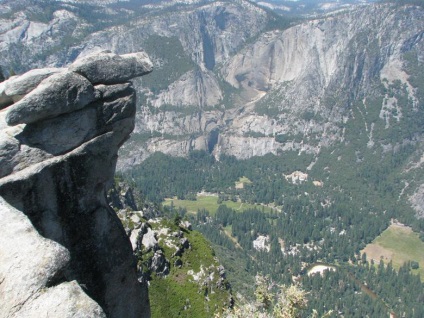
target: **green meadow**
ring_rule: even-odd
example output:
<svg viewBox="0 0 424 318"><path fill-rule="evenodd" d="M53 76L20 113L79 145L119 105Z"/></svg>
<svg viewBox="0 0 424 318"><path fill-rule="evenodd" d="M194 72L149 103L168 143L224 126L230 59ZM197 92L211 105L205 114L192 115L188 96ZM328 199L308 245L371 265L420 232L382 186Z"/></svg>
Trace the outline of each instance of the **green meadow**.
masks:
<svg viewBox="0 0 424 318"><path fill-rule="evenodd" d="M392 225L388 228L370 244L363 250L367 255L368 260L373 259L378 263L382 258L385 263L392 261L394 268L398 269L406 262L411 261L415 261L419 263L419 268L411 271L415 274L420 274L421 280L424 280L424 242L421 241L418 234L414 232L408 227L397 225Z"/></svg>
<svg viewBox="0 0 424 318"><path fill-rule="evenodd" d="M185 208L190 213L197 213L198 210L203 209L208 210L213 216L217 210L220 205L224 205L237 211L242 212L246 210L255 208L262 211L269 213L272 209L269 207L257 204L251 204L239 202L229 201L231 200L224 201L220 204L218 204L218 196L210 195L198 195L196 200L179 200L175 198L167 198L163 203L164 206L169 206L174 205L174 207L178 207Z"/></svg>

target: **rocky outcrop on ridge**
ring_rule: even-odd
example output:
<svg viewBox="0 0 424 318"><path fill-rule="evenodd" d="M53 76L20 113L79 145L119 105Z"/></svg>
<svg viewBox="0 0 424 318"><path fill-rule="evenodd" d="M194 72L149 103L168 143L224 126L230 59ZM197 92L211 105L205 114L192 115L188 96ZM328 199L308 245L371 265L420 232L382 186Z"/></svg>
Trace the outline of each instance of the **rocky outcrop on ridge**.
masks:
<svg viewBox="0 0 424 318"><path fill-rule="evenodd" d="M176 215L159 208L144 198L139 190L124 177L116 176L114 185L108 193L108 200L120 219L131 242L134 254L137 258L137 270L138 280L142 283L149 283L149 294L152 304L152 315L160 317L170 317L175 315L174 308L180 308L186 317L213 316L213 313L233 305L233 301L230 285L226 278L224 267L219 262L209 244L203 236L193 228L192 224L186 219L182 220ZM207 313L198 310L199 308L207 309ZM138 210L133 210L134 204Z"/></svg>
<svg viewBox="0 0 424 318"><path fill-rule="evenodd" d="M34 70L20 76L13 77L0 84L0 306L0 317L149 317L150 312L146 285L140 284L137 279L136 263L129 240L117 216L107 203L106 192L113 180L118 150L134 128L135 106L135 92L128 80L149 73L152 69L152 64L145 53L135 53L118 56L107 51L80 59L67 68Z"/></svg>
<svg viewBox="0 0 424 318"><path fill-rule="evenodd" d="M150 218L141 211L131 211L127 209L118 211L118 215L130 237L134 254L137 258L137 274L140 282L149 282L149 290L152 301L152 314L162 317L170 317L174 315L166 308L180 308L186 317L197 317L203 316L202 312L196 311L200 308L207 308L207 317L211 316L220 309L232 306L233 300L231 293L231 287L225 276L225 271L204 237L198 232L192 229L191 223L186 220L177 222L164 215L160 217ZM166 305L162 306L162 299L166 299ZM166 309L157 310L161 306Z"/></svg>

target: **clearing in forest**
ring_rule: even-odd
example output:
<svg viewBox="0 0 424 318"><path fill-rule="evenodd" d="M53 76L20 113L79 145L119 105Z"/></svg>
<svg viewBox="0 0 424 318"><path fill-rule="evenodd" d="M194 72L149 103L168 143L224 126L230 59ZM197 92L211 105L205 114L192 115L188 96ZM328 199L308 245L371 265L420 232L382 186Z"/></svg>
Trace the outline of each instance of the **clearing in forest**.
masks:
<svg viewBox="0 0 424 318"><path fill-rule="evenodd" d="M190 213L197 213L198 210L203 209L208 210L212 216L214 215L220 205L225 205L229 208L233 209L240 212L250 209L254 209L255 208L259 210L267 213L271 212L272 208L257 204L251 204L239 202L230 201L230 200L221 202L223 203L218 204L218 195L197 195L196 200L181 200L174 198L167 198L162 204L166 206L170 206L172 201L173 207L178 207L185 208Z"/></svg>
<svg viewBox="0 0 424 318"><path fill-rule="evenodd" d="M419 263L419 268L411 271L415 274L420 274L421 280L424 281L424 242L421 241L417 233L413 232L411 228L400 224L395 223L391 225L379 236L371 243L367 245L361 253L365 252L369 261L373 259L376 264L378 264L382 258L385 264L392 261L394 268L399 269L406 261L415 261Z"/></svg>
<svg viewBox="0 0 424 318"><path fill-rule="evenodd" d="M242 176L244 177L240 177L239 180L235 182L235 188L238 189L243 189L246 183L247 184L252 184L252 181L246 177Z"/></svg>

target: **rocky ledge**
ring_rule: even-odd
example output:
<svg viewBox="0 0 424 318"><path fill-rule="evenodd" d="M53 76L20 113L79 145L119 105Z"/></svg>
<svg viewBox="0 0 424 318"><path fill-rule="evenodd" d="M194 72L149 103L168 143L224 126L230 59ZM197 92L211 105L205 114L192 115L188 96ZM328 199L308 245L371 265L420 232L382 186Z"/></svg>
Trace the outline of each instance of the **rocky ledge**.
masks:
<svg viewBox="0 0 424 318"><path fill-rule="evenodd" d="M135 92L128 79L149 73L152 69L152 63L145 53L120 55L105 52L79 59L67 68L34 70L20 76L15 76L0 84L0 309L0 317L150 317L147 287L137 281L136 264L130 242L117 216L107 203L106 192L112 182L119 148L133 130L135 113Z"/></svg>

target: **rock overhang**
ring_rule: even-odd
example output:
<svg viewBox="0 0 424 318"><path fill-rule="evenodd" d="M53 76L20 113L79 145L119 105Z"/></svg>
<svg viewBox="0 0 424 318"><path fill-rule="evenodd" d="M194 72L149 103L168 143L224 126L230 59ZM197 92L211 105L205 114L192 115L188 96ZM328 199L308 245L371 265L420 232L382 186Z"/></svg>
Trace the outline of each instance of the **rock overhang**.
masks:
<svg viewBox="0 0 424 318"><path fill-rule="evenodd" d="M113 131L121 137L120 145L127 139L134 127L136 97L135 92L129 79L147 74L152 71L152 63L144 52L121 55L103 52L78 59L67 68L53 68L32 70L20 76L15 76L0 84L0 118L0 139L4 149L12 149L5 154L0 153L0 177L22 169L22 161L29 161L33 164L58 155L62 155L69 152L97 136ZM23 165L24 169L29 165Z"/></svg>
<svg viewBox="0 0 424 318"><path fill-rule="evenodd" d="M0 84L0 214L3 222L0 226L17 228L13 238L5 231L0 231L0 254L20 255L24 250L21 245L31 245L31 255L8 259L7 263L0 264L0 294L7 291L8 297L0 300L1 317L38 316L48 311L53 317L62 317L66 314L94 317L150 317L147 286L138 282L130 243L118 219L106 202L105 194L114 174L118 149L129 136L134 127L136 98L135 91L129 81L132 77L144 75L152 71L152 64L146 53L134 53L121 56L103 52L77 61L68 68L34 70L20 76L16 76ZM28 265L25 282L20 277L19 269L27 256L46 265L51 260L59 259L58 266L47 266L44 272ZM22 230L11 223L17 218L29 228ZM56 248L45 254L43 248L50 245ZM28 239L28 231L34 234Z"/></svg>

